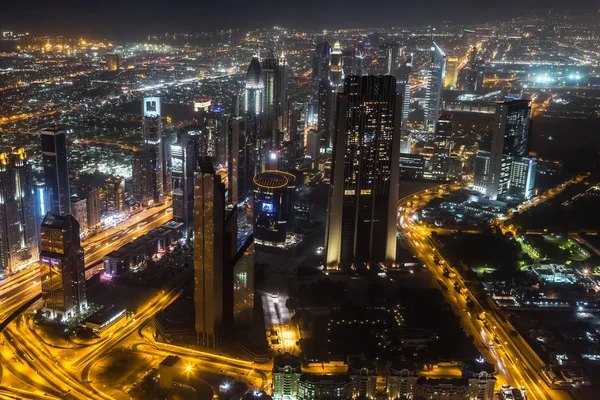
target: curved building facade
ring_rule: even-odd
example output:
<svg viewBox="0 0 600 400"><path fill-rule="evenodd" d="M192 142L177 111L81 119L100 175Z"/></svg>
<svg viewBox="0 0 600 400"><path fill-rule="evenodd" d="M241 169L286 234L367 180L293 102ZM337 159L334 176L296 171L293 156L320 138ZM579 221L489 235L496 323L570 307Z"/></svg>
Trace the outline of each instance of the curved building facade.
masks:
<svg viewBox="0 0 600 400"><path fill-rule="evenodd" d="M296 179L294 175L286 172L273 170L268 170L254 177L253 229L255 241L259 244L281 246L285 244L287 231L293 229L294 213L294 203Z"/></svg>

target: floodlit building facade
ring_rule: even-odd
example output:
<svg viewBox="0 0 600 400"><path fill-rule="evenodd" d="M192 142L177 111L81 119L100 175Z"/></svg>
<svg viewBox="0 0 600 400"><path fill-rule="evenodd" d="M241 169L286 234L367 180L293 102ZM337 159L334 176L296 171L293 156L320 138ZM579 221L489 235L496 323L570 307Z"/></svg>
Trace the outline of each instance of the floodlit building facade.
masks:
<svg viewBox="0 0 600 400"><path fill-rule="evenodd" d="M402 97L396 93L396 79L390 76L351 76L345 79L344 92L337 98L336 129L332 161L332 182L328 210L325 242L327 269L349 268L355 263L381 262L391 266L396 262L396 212L398 195L400 135L402 116Z"/></svg>

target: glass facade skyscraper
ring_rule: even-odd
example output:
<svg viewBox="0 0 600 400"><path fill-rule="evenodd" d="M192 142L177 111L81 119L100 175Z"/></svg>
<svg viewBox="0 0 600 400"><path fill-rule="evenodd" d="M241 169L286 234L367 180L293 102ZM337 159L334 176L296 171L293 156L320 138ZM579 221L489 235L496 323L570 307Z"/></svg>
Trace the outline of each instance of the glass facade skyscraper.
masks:
<svg viewBox="0 0 600 400"><path fill-rule="evenodd" d="M492 139L490 159L490 176L487 180L488 184L486 191L486 195L492 199L508 194L510 185L511 165L513 157L523 157L527 156L529 149L529 133L531 105L529 100L509 100L496 102L496 111Z"/></svg>
<svg viewBox="0 0 600 400"><path fill-rule="evenodd" d="M11 154L7 153L0 153L0 271L5 271L12 274L38 258L38 228L35 209L35 193L33 183L32 171L23 148L14 148Z"/></svg>
<svg viewBox="0 0 600 400"><path fill-rule="evenodd" d="M85 288L85 275L84 252L81 246L79 224L72 215L60 216L48 213L41 226L40 265L40 272L42 292L43 310L53 318L69 318L80 312L87 307Z"/></svg>
<svg viewBox="0 0 600 400"><path fill-rule="evenodd" d="M335 139L333 148L331 193L329 202L325 242L327 269L349 268L352 264L378 262L393 265L396 260L396 221L399 173L399 158L402 111L402 97L396 91L396 78L389 76L351 76L345 79L343 92L337 97Z"/></svg>
<svg viewBox="0 0 600 400"><path fill-rule="evenodd" d="M70 194L66 137L66 131L59 128L46 128L41 131L42 151L42 158L44 174L44 179L47 191L49 197L50 211L57 215L65 215L70 214Z"/></svg>
<svg viewBox="0 0 600 400"><path fill-rule="evenodd" d="M426 96L424 110L424 127L427 132L433 133L434 131L440 110L442 91L444 84L446 64L446 55L438 45L434 41L431 50L431 61L427 73Z"/></svg>

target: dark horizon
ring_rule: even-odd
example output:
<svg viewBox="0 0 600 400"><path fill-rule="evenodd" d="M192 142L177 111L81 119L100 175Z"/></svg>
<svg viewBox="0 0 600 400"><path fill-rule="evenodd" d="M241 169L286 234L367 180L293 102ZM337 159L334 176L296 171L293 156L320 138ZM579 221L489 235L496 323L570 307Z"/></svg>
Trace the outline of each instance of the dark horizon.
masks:
<svg viewBox="0 0 600 400"><path fill-rule="evenodd" d="M515 7L507 7L505 2L487 3L484 8L476 0L460 0L445 4L437 0L424 0L417 2L377 0L366 3L356 0L323 2L310 0L288 4L271 0L259 2L232 0L225 7L220 3L200 3L187 0L164 6L165 2L136 0L125 2L109 0L99 5L70 0L64 1L61 8L57 9L54 3L32 0L25 9L22 4L11 3L4 5L0 20L0 30L5 31L26 31L36 34L94 35L114 39L139 39L151 33L188 31L193 32L213 31L220 29L239 29L244 30L263 27L280 26L293 29L308 30L351 28L388 27L419 23L435 25L448 21L453 23L468 24L491 22L509 18L551 12L567 12L575 14L584 10L597 12L591 0L575 0L566 7L564 2L533 0Z"/></svg>

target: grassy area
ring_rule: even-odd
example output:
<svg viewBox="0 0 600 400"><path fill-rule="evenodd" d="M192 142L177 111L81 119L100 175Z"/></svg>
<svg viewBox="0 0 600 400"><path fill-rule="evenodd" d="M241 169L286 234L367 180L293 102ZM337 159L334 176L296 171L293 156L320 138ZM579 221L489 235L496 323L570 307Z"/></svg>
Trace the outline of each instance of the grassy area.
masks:
<svg viewBox="0 0 600 400"><path fill-rule="evenodd" d="M534 262L543 262L541 261L563 264L569 264L573 262L586 261L590 256L589 252L584 249L577 243L573 240L567 237L560 235L545 235L534 234L527 235L520 241L523 251L531 257Z"/></svg>

